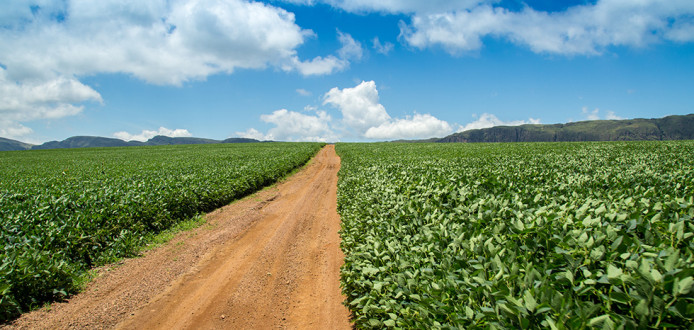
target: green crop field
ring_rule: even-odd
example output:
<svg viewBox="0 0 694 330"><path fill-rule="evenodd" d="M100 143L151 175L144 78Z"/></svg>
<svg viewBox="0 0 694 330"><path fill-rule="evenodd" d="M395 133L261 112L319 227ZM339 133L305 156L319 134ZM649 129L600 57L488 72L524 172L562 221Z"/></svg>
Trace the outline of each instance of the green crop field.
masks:
<svg viewBox="0 0 694 330"><path fill-rule="evenodd" d="M204 211L209 211L274 182L294 169L306 163L323 145L318 143L262 143L258 144L226 144L204 145L0 152L0 321L48 301L62 298L75 291L78 280L91 267L130 255L151 235Z"/></svg>
<svg viewBox="0 0 694 330"><path fill-rule="evenodd" d="M338 190L338 210L342 219L342 247L346 256L342 272L343 288L358 328L400 327L405 328L620 328L691 328L694 321L694 141L673 142L484 144L337 144L337 151L342 160Z"/></svg>

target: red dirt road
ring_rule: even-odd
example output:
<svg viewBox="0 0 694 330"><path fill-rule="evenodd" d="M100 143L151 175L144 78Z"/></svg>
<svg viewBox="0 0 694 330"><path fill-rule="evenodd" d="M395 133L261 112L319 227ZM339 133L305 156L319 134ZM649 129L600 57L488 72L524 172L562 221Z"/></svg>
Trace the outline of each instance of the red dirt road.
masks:
<svg viewBox="0 0 694 330"><path fill-rule="evenodd" d="M74 297L67 303L53 304L49 310L43 309L25 315L9 326L21 328L101 328L148 329L231 328L236 329L283 328L350 329L349 312L342 304L344 300L339 287L339 268L343 262L339 235L340 221L336 208L337 172L341 164L332 146L326 146L305 168L282 183L207 215L208 224L189 232L182 233L163 247L150 251L140 258L127 260L113 269L103 268L99 277L91 283L85 292Z"/></svg>

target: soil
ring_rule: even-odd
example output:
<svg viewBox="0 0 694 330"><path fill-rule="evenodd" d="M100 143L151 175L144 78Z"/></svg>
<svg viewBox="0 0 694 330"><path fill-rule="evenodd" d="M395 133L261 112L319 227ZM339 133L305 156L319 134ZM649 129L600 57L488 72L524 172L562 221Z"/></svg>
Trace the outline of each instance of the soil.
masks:
<svg viewBox="0 0 694 330"><path fill-rule="evenodd" d="M97 276L83 292L64 302L26 314L7 326L11 328L118 328L122 329L185 328L217 329L284 328L351 329L349 312L343 304L344 299L339 286L339 269L345 259L340 249L340 218L336 211L337 172L341 163L332 146L328 145L303 169L283 182L208 214L206 224L193 230L180 233L171 241L136 258L100 268Z"/></svg>

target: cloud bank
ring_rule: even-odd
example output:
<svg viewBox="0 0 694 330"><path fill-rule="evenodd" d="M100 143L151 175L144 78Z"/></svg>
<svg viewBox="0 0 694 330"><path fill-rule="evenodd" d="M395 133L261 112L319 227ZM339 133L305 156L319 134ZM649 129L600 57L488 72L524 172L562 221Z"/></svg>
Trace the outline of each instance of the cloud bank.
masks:
<svg viewBox="0 0 694 330"><path fill-rule="evenodd" d="M604 53L609 47L618 46L641 47L665 41L685 43L694 41L694 2L687 0L646 0L634 1L612 0L599 0L592 4L571 6L562 11L549 12L534 9L526 4L521 10L513 11L499 6L496 0L467 0L457 1L435 0L429 1L401 0L370 1L366 0L290 0L289 2L311 5L321 2L352 13L408 14L410 22L400 22L400 40L410 46L420 49L440 47L454 55L477 50L483 47L485 38L499 38L526 48L537 53L571 55L598 55Z"/></svg>

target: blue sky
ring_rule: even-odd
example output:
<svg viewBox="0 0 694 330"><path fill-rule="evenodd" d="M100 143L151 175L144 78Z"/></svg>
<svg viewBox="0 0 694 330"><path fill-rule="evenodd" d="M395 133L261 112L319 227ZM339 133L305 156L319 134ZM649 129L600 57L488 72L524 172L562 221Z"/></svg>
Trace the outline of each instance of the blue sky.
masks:
<svg viewBox="0 0 694 330"><path fill-rule="evenodd" d="M253 2L243 0L61 1L16 1L0 4L0 136L35 143L81 135L91 135L144 140L157 134L213 138L246 137L291 141L369 141L438 137L467 129L529 123L556 123L593 119L648 118L694 113L694 2L690 0L597 1L389 0L297 0Z"/></svg>

